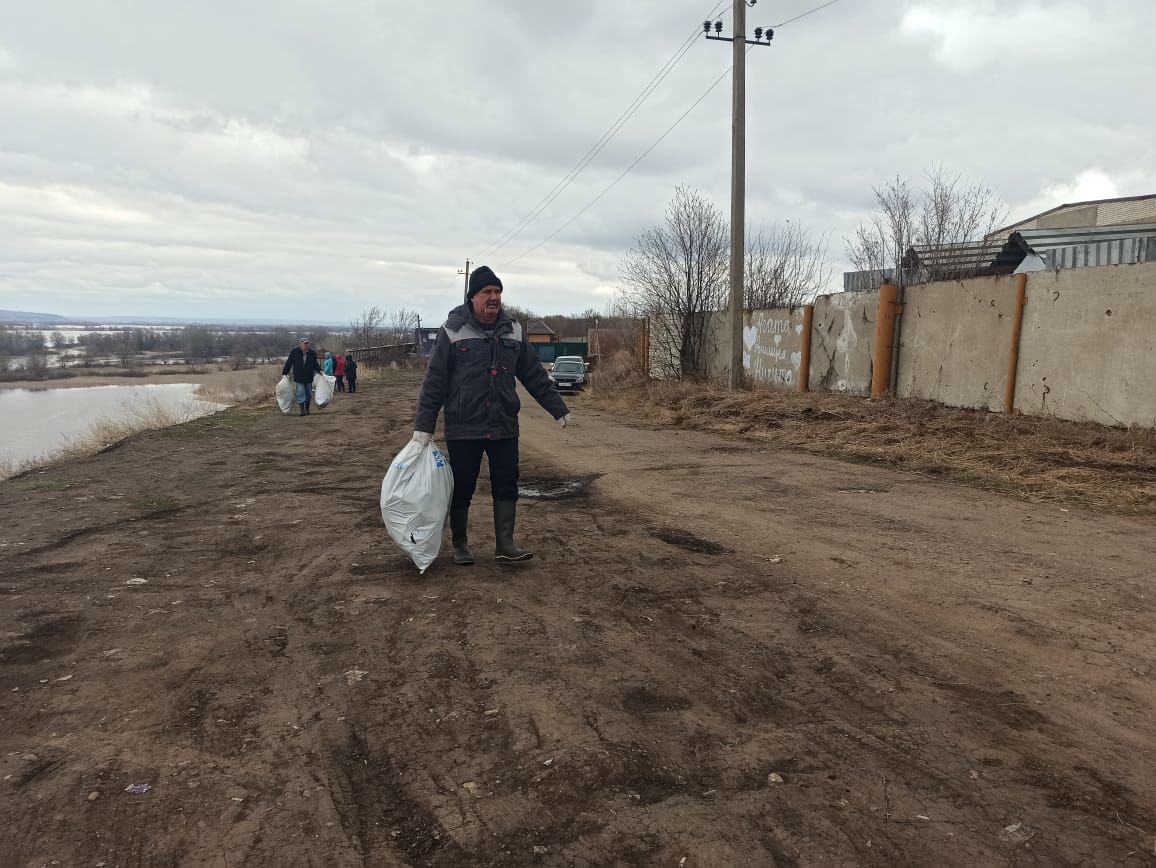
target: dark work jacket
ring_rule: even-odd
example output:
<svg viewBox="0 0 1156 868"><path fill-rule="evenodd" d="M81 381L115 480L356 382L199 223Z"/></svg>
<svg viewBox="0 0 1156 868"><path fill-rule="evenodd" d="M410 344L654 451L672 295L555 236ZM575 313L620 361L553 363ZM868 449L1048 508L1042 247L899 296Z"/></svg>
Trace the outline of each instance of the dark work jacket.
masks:
<svg viewBox="0 0 1156 868"><path fill-rule="evenodd" d="M347 378L352 381L356 380L357 376L357 364L352 355L345 355L345 366L344 371Z"/></svg>
<svg viewBox="0 0 1156 868"><path fill-rule="evenodd" d="M282 375L292 372L293 380L298 383L304 383L309 384L313 382L314 373L320 373L321 371L315 351L310 349L306 355L299 346L290 351L282 371Z"/></svg>
<svg viewBox="0 0 1156 868"><path fill-rule="evenodd" d="M518 418L520 403L516 390L516 380L520 382L547 412L558 420L569 412L533 350L526 340L522 326L502 311L493 327L494 338L487 337L481 323L475 318L469 304L453 309L438 334L419 398L415 430L434 433L439 411L444 407L446 440L515 438L519 435Z"/></svg>

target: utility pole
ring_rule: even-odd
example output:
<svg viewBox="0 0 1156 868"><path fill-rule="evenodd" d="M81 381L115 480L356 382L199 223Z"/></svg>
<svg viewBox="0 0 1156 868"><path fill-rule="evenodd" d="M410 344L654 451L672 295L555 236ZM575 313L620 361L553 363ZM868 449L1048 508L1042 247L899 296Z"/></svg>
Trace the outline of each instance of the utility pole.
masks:
<svg viewBox="0 0 1156 868"><path fill-rule="evenodd" d="M741 388L744 383L743 346L742 340L744 299L745 181L745 59L746 53L745 34L746 0L734 0L733 10L732 125L731 220L730 279L730 322L731 348L729 386L732 391Z"/></svg>
<svg viewBox="0 0 1156 868"><path fill-rule="evenodd" d="M467 257L464 270L459 269L457 273L463 275L464 275L464 289L463 300L468 301L468 295L470 271L470 261Z"/></svg>
<svg viewBox="0 0 1156 868"><path fill-rule="evenodd" d="M755 40L746 40L746 7L755 5L758 0L733 0L733 29L731 38L721 36L722 21L714 21L712 34L712 21L703 22L706 39L732 42L733 50L732 83L732 161L731 188L729 304L730 359L729 387L733 390L741 388L744 382L742 333L743 329L745 245L745 58L748 44L769 46L773 36L772 28L755 27Z"/></svg>

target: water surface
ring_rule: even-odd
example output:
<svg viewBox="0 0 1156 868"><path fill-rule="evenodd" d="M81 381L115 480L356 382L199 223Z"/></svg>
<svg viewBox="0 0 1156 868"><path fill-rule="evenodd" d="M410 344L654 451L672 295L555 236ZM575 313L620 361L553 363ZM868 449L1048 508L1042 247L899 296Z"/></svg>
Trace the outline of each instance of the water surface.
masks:
<svg viewBox="0 0 1156 868"><path fill-rule="evenodd" d="M196 397L197 384L167 383L153 385L100 386L75 388L25 389L0 390L0 419L4 420L4 433L0 441L0 463L18 464L26 460L46 457L66 446L70 440L84 437L98 423L105 420L130 420L154 405L176 412L185 420L224 409L224 405L204 401Z"/></svg>

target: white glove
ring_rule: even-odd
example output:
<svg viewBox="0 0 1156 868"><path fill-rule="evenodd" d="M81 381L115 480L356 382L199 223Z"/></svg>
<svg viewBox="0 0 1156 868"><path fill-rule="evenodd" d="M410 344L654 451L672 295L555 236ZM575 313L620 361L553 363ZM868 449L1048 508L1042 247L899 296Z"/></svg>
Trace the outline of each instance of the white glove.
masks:
<svg viewBox="0 0 1156 868"><path fill-rule="evenodd" d="M557 420L564 429L571 423L571 415L572 414L568 413L562 417Z"/></svg>
<svg viewBox="0 0 1156 868"><path fill-rule="evenodd" d="M427 446L432 441L432 434L426 432L414 431L412 438L412 441L416 442L423 447Z"/></svg>

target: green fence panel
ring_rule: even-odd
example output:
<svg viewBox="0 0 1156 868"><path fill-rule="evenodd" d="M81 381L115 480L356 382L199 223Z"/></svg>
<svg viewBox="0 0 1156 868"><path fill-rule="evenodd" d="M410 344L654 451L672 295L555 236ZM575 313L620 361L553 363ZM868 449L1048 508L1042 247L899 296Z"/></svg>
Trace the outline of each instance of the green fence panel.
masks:
<svg viewBox="0 0 1156 868"><path fill-rule="evenodd" d="M555 359L561 356L580 356L584 358L588 355L588 342L553 342L551 343L536 343L532 344L541 362L546 363L553 363Z"/></svg>

